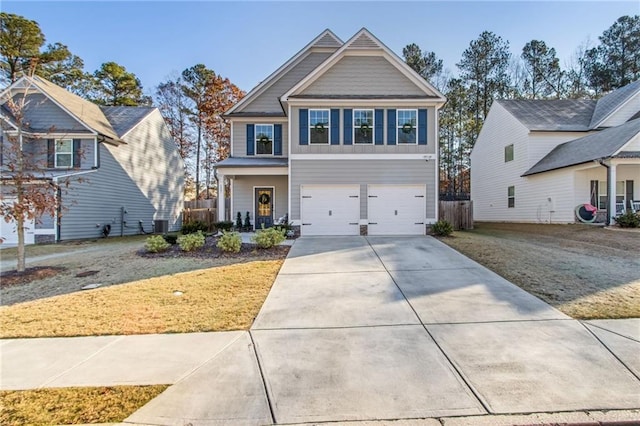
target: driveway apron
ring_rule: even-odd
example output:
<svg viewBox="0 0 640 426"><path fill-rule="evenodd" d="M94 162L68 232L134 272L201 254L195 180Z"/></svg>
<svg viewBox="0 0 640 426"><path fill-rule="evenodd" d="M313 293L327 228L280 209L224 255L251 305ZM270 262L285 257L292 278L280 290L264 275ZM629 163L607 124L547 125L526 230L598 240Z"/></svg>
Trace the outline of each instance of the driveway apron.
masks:
<svg viewBox="0 0 640 426"><path fill-rule="evenodd" d="M275 423L413 418L493 414L640 408L640 381L632 372L638 365L624 365L595 335L605 333L597 324L584 326L433 238L422 237L302 237L294 244L251 331ZM617 342L616 337L608 336L626 356L639 349L637 341Z"/></svg>

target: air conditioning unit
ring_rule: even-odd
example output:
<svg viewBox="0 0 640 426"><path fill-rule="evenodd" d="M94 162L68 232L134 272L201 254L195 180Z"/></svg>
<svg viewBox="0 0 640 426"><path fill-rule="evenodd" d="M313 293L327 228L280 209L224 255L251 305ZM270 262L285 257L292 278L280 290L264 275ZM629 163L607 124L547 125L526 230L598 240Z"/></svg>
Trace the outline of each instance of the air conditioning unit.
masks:
<svg viewBox="0 0 640 426"><path fill-rule="evenodd" d="M154 223L154 233L159 234L164 234L168 233L169 229L168 230L169 226L168 220L155 220Z"/></svg>

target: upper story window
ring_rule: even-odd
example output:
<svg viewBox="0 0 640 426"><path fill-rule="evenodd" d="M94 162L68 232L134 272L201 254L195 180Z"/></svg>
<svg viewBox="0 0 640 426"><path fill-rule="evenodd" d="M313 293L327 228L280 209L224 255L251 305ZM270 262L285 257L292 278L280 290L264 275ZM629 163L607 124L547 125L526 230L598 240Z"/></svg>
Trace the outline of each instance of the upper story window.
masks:
<svg viewBox="0 0 640 426"><path fill-rule="evenodd" d="M357 144L373 144L374 122L374 111L371 109L355 109L353 112L353 119L354 141Z"/></svg>
<svg viewBox="0 0 640 426"><path fill-rule="evenodd" d="M311 144L329 144L330 122L330 115L328 109L309 109L309 140Z"/></svg>
<svg viewBox="0 0 640 426"><path fill-rule="evenodd" d="M513 161L514 157L514 148L513 144L509 144L511 145L506 146L504 150L504 161L507 162Z"/></svg>
<svg viewBox="0 0 640 426"><path fill-rule="evenodd" d="M257 124L255 126L255 137L256 155L273 155L273 125Z"/></svg>
<svg viewBox="0 0 640 426"><path fill-rule="evenodd" d="M417 110L414 109L410 110L401 110L397 110L397 140L398 144L417 144Z"/></svg>
<svg viewBox="0 0 640 426"><path fill-rule="evenodd" d="M57 139L55 142L55 161L54 166L57 168L69 168L73 167L73 139Z"/></svg>

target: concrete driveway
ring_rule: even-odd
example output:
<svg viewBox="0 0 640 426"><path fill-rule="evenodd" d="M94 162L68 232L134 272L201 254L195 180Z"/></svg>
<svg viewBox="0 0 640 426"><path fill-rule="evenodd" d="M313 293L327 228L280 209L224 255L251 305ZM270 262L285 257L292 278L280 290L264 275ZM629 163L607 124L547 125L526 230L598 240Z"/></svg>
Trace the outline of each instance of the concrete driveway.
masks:
<svg viewBox="0 0 640 426"><path fill-rule="evenodd" d="M640 408L640 366L637 358L640 348L638 322L595 322L587 324L575 321L431 237L307 237L297 240L248 336L237 340L219 357L177 384L129 418L126 422L152 424L182 424L186 419L196 424L238 423L243 424L294 423L333 421L473 416L522 413L584 412L576 421L592 420L586 410L631 410Z"/></svg>

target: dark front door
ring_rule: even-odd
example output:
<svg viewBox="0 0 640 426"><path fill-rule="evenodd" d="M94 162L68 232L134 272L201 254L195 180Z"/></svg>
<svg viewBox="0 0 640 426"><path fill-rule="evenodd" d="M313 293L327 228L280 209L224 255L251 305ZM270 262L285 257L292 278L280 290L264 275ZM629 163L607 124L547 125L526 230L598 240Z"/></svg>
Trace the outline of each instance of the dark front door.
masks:
<svg viewBox="0 0 640 426"><path fill-rule="evenodd" d="M274 203L273 196L273 188L255 188L255 228L258 230L262 228L262 224L266 228L273 226L273 207Z"/></svg>

